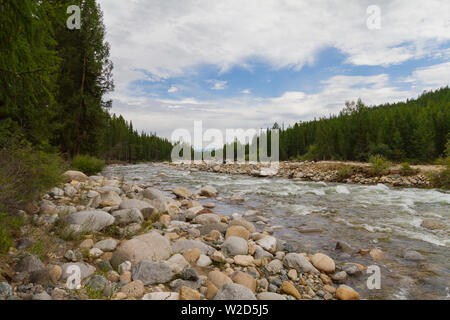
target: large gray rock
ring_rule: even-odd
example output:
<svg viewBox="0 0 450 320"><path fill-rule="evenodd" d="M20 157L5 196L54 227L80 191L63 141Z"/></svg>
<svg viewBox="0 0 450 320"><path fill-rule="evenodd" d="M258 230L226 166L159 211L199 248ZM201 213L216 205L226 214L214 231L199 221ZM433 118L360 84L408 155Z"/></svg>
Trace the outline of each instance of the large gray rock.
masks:
<svg viewBox="0 0 450 320"><path fill-rule="evenodd" d="M142 281L144 285L164 283L169 282L172 278L172 272L171 268L169 264L164 262L154 262L145 260L136 264L132 270L132 277L134 281L138 280Z"/></svg>
<svg viewBox="0 0 450 320"><path fill-rule="evenodd" d="M233 283L227 283L221 287L217 293L214 298L214 300L256 300L256 298L252 291L248 288L242 285Z"/></svg>
<svg viewBox="0 0 450 320"><path fill-rule="evenodd" d="M193 221L195 223L204 225L209 224L219 223L221 220L220 216L217 216L219 215L208 213L210 214L201 214L195 217Z"/></svg>
<svg viewBox="0 0 450 320"><path fill-rule="evenodd" d="M246 240L240 237L230 236L232 237L227 238L223 244L222 249L222 251L226 254L231 256L240 255L247 255L248 251L248 245Z"/></svg>
<svg viewBox="0 0 450 320"><path fill-rule="evenodd" d="M115 250L117 246L117 240L113 239L106 239L98 242L94 245L94 248L97 248L103 251L104 252L110 252Z"/></svg>
<svg viewBox="0 0 450 320"><path fill-rule="evenodd" d="M63 176L68 182L70 182L74 180L82 182L86 181L90 178L83 173L79 171L69 170L64 173Z"/></svg>
<svg viewBox="0 0 450 320"><path fill-rule="evenodd" d="M61 280L63 281L65 280L75 272L74 270L80 270L81 280L93 275L96 270L96 268L95 267L85 263L81 262L76 262L78 263L68 263L64 264L61 266L62 270Z"/></svg>
<svg viewBox="0 0 450 320"><path fill-rule="evenodd" d="M77 225L81 228L77 230L93 232L94 231L99 231L113 224L115 219L111 215L104 211L100 210L86 210L67 215L61 218L62 222L67 225Z"/></svg>
<svg viewBox="0 0 450 320"><path fill-rule="evenodd" d="M146 199L143 200L145 201L153 207L153 211L155 212L149 212L151 215L152 213L159 214L164 214L168 212L168 205L165 197L161 191L154 188L147 188L142 192L142 196ZM145 218L148 218L146 214L143 213Z"/></svg>
<svg viewBox="0 0 450 320"><path fill-rule="evenodd" d="M41 270L45 268L45 266L39 258L34 255L28 255L24 257L17 263L15 270L18 272L27 272L32 273L30 272Z"/></svg>
<svg viewBox="0 0 450 320"><path fill-rule="evenodd" d="M112 212L112 215L115 219L115 224L122 225L124 225L132 223L142 223L144 219L144 218L140 210L136 208L132 208L130 209L125 209L119 210Z"/></svg>
<svg viewBox="0 0 450 320"><path fill-rule="evenodd" d="M212 231L212 230L216 230L222 233L226 232L227 226L225 223L219 222L220 223L215 223L202 225L197 229L199 230L201 235L205 235Z"/></svg>
<svg viewBox="0 0 450 320"><path fill-rule="evenodd" d="M118 193L117 193L114 191L105 191L105 192L101 194L101 204L99 204L103 207L113 207L118 206L121 204L122 200Z"/></svg>
<svg viewBox="0 0 450 320"><path fill-rule="evenodd" d="M165 237L154 231L149 232L149 233L137 236L129 240L122 243L116 250L111 260L112 265L116 268L124 261L130 261L133 265L143 260L160 261L168 260L172 252L170 241Z"/></svg>
<svg viewBox="0 0 450 320"><path fill-rule="evenodd" d="M32 300L52 300L51 296L45 291L41 291L43 292L33 295Z"/></svg>
<svg viewBox="0 0 450 320"><path fill-rule="evenodd" d="M173 189L172 190L172 191L177 197L182 198L189 198L192 194L189 190L183 187L178 187Z"/></svg>
<svg viewBox="0 0 450 320"><path fill-rule="evenodd" d="M283 260L283 263L286 267L291 269L295 269L299 272L306 272L320 273L306 258L304 255L296 253L287 253Z"/></svg>
<svg viewBox="0 0 450 320"><path fill-rule="evenodd" d="M256 260L257 259L266 258L267 257L272 259L273 257L274 256L270 253L266 251L261 247L259 245L255 245L255 252L254 256Z"/></svg>
<svg viewBox="0 0 450 320"><path fill-rule="evenodd" d="M110 288L110 286L109 282L105 277L98 275L93 275L89 279L88 278L84 284L84 287L89 289L92 290L99 291L106 295Z"/></svg>
<svg viewBox="0 0 450 320"><path fill-rule="evenodd" d="M258 294L257 297L258 300L287 300L284 296L273 292L262 292Z"/></svg>
<svg viewBox="0 0 450 320"><path fill-rule="evenodd" d="M119 207L119 209L130 209L135 208L141 210L150 206L146 201L139 200L135 199L127 199L122 201Z"/></svg>
<svg viewBox="0 0 450 320"><path fill-rule="evenodd" d="M176 253L183 253L185 250L193 248L198 248L202 254L208 255L212 254L215 250L213 248L202 242L194 240L190 240L180 239L175 242L172 246L173 252Z"/></svg>
<svg viewBox="0 0 450 320"><path fill-rule="evenodd" d="M163 193L159 190L154 188L148 188L142 191L142 193L143 197L148 199L150 200L161 199L165 199L165 197Z"/></svg>

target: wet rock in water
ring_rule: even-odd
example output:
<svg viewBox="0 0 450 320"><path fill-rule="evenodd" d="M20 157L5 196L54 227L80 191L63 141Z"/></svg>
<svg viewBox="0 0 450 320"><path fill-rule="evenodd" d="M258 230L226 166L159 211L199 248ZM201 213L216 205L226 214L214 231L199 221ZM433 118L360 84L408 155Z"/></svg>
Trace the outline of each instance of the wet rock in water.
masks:
<svg viewBox="0 0 450 320"><path fill-rule="evenodd" d="M442 222L436 219L424 219L421 224L421 227L431 230L441 229L444 230L445 228L445 224Z"/></svg>
<svg viewBox="0 0 450 320"><path fill-rule="evenodd" d="M312 256L311 260L313 265L319 270L327 273L331 273L335 271L335 261L326 255L321 253L317 253Z"/></svg>
<svg viewBox="0 0 450 320"><path fill-rule="evenodd" d="M172 189L172 191L177 197L182 198L187 198L191 197L192 193L187 189L183 187L179 187Z"/></svg>
<svg viewBox="0 0 450 320"><path fill-rule="evenodd" d="M303 273L312 272L318 274L320 273L306 258L304 255L296 253L288 253L283 260L283 264L288 268L291 269L295 269L299 272Z"/></svg>
<svg viewBox="0 0 450 320"><path fill-rule="evenodd" d="M172 279L172 271L168 263L162 262L154 262L145 260L140 262L135 265L132 271L132 276L133 280L140 280L146 285L153 284L166 283Z"/></svg>
<svg viewBox="0 0 450 320"><path fill-rule="evenodd" d="M336 243L336 250L340 250L346 253L351 254L357 252L357 250L349 245L349 244L344 241L341 240Z"/></svg>
<svg viewBox="0 0 450 320"><path fill-rule="evenodd" d="M124 261L129 261L134 264L144 260L163 261L169 258L172 252L172 249L169 240L155 231L151 231L151 232L141 235L135 237L122 243L116 250L111 260L112 265L116 267Z"/></svg>
<svg viewBox="0 0 450 320"><path fill-rule="evenodd" d="M99 210L92 210L90 211L82 211L75 213L67 215L61 218L62 222L67 225L76 225L80 227L80 231L85 231L89 232L94 231L99 231L113 224L115 219L109 214L103 211Z"/></svg>
<svg viewBox="0 0 450 320"><path fill-rule="evenodd" d="M347 277L347 273L345 271L341 271L336 273L332 275L331 276L331 277L335 282L342 283L346 281Z"/></svg>
<svg viewBox="0 0 450 320"><path fill-rule="evenodd" d="M230 197L230 201L235 202L244 202L245 200L246 199L242 196L244 195L238 194L234 194Z"/></svg>
<svg viewBox="0 0 450 320"><path fill-rule="evenodd" d="M357 292L352 288L348 286L344 285L341 285L337 288L336 293L336 297L341 300L359 300L360 298L360 296L358 292Z"/></svg>
<svg viewBox="0 0 450 320"><path fill-rule="evenodd" d="M386 253L381 250L376 248L377 249L371 249L369 253L373 260L376 261L381 261L385 259L386 257Z"/></svg>
<svg viewBox="0 0 450 320"><path fill-rule="evenodd" d="M216 295L215 294L214 300L256 300L256 298L252 291L248 288L242 285L233 283L229 283L227 284L226 284L221 288L219 290Z"/></svg>
<svg viewBox="0 0 450 320"><path fill-rule="evenodd" d="M416 251L411 250L404 252L404 258L405 260L414 261L425 261L426 259L423 255Z"/></svg>
<svg viewBox="0 0 450 320"><path fill-rule="evenodd" d="M119 210L112 212L112 215L115 219L115 224L120 225L128 224L133 223L142 223L144 219L144 218L140 210L135 208L130 208L132 209L125 209Z"/></svg>
<svg viewBox="0 0 450 320"><path fill-rule="evenodd" d="M271 292L262 292L258 294L257 297L258 300L286 300L286 298L284 296L277 293Z"/></svg>
<svg viewBox="0 0 450 320"><path fill-rule="evenodd" d="M349 275L353 276L357 276L361 275L363 270L362 266L355 263L345 263L343 267L343 271L344 271Z"/></svg>
<svg viewBox="0 0 450 320"><path fill-rule="evenodd" d="M227 255L235 256L236 255L247 255L248 251L248 246L247 241L242 238L233 236L232 236L225 240L225 241L222 246L222 251Z"/></svg>
<svg viewBox="0 0 450 320"><path fill-rule="evenodd" d="M218 192L217 191L214 187L208 185L208 186L203 187L200 191L200 195L208 197L216 197Z"/></svg>
<svg viewBox="0 0 450 320"><path fill-rule="evenodd" d="M266 236L261 239L260 239L255 242L265 250L271 253L275 253L277 248L277 239L274 237L270 236Z"/></svg>
<svg viewBox="0 0 450 320"><path fill-rule="evenodd" d="M15 270L18 272L25 272L32 273L30 272L41 270L45 268L45 266L42 262L37 256L33 255L28 255L24 257L17 263Z"/></svg>

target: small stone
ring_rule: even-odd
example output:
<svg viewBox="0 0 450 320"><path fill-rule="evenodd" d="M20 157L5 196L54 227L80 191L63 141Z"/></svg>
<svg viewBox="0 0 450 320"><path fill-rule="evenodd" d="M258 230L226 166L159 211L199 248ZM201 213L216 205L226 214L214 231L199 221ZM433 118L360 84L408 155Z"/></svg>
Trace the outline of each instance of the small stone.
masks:
<svg viewBox="0 0 450 320"><path fill-rule="evenodd" d="M340 283L345 282L345 281L347 278L347 273L345 271L341 271L332 275L331 278L336 282Z"/></svg>
<svg viewBox="0 0 450 320"><path fill-rule="evenodd" d="M106 240L102 240L96 243L94 247L99 249L103 251L104 252L111 252L115 250L117 246L117 241L114 239L104 239Z"/></svg>
<svg viewBox="0 0 450 320"><path fill-rule="evenodd" d="M201 295L198 291L193 289L186 286L182 286L180 290L180 300L201 300Z"/></svg>
<svg viewBox="0 0 450 320"><path fill-rule="evenodd" d="M52 300L52 297L45 291L42 292L38 294L33 295L32 300Z"/></svg>
<svg viewBox="0 0 450 320"><path fill-rule="evenodd" d="M252 256L248 255L236 255L234 258L234 263L238 265L246 267L252 265L254 262L254 260Z"/></svg>
<svg viewBox="0 0 450 320"><path fill-rule="evenodd" d="M60 288L54 288L51 295L52 300L64 300L65 294L66 296L66 291Z"/></svg>
<svg viewBox="0 0 450 320"><path fill-rule="evenodd" d="M331 273L335 271L335 262L331 258L324 254L320 253L317 253L312 256L311 261L314 266L318 269L322 271L327 273Z"/></svg>
<svg viewBox="0 0 450 320"><path fill-rule="evenodd" d="M239 225L234 225L236 226L231 226L227 228L225 237L226 239L232 236L234 236L242 238L246 240L248 240L250 236L250 232L244 227Z"/></svg>
<svg viewBox="0 0 450 320"><path fill-rule="evenodd" d="M205 240L208 241L218 241L222 239L222 234L217 230L212 230L205 236Z"/></svg>
<svg viewBox="0 0 450 320"><path fill-rule="evenodd" d="M341 300L359 300L360 298L360 294L350 287L345 285L340 285L336 291L336 297Z"/></svg>
<svg viewBox="0 0 450 320"><path fill-rule="evenodd" d="M127 295L126 294L122 292L118 292L115 297L114 300L123 300L127 298Z"/></svg>
<svg viewBox="0 0 450 320"><path fill-rule="evenodd" d="M220 251L216 251L211 255L211 259L216 262L220 263L224 263L226 259L222 252Z"/></svg>
<svg viewBox="0 0 450 320"><path fill-rule="evenodd" d="M132 275L130 271L126 271L122 273L119 278L120 281L126 283L130 283L132 279Z"/></svg>
<svg viewBox="0 0 450 320"><path fill-rule="evenodd" d="M186 268L190 265L188 261L185 259L183 255L179 254L176 254L166 261L166 263L168 263L171 269L174 274L179 274L182 270Z"/></svg>
<svg viewBox="0 0 450 320"><path fill-rule="evenodd" d="M373 260L377 261L381 261L385 259L386 257L386 255L382 250L378 249L372 249L369 253Z"/></svg>
<svg viewBox="0 0 450 320"><path fill-rule="evenodd" d="M118 282L120 279L120 275L115 271L110 271L107 275L107 279L112 282Z"/></svg>
<svg viewBox="0 0 450 320"><path fill-rule="evenodd" d="M80 243L79 248L82 249L91 249L94 245L94 243L92 239L87 239L85 240L84 240Z"/></svg>
<svg viewBox="0 0 450 320"><path fill-rule="evenodd" d="M0 298L8 298L8 297L13 295L13 288L6 282L0 282Z"/></svg>
<svg viewBox="0 0 450 320"><path fill-rule="evenodd" d="M184 258L190 263L195 263L199 258L201 253L199 249L197 248L192 248L185 250L183 254Z"/></svg>
<svg viewBox="0 0 450 320"><path fill-rule="evenodd" d="M90 257L95 258L93 259L100 257L103 253L103 251L98 248L93 248L89 250L89 253Z"/></svg>
<svg viewBox="0 0 450 320"><path fill-rule="evenodd" d="M248 245L246 240L242 238L233 236L232 236L227 239L224 242L222 246L222 250L225 254L233 256L238 255L246 255L248 252Z"/></svg>
<svg viewBox="0 0 450 320"><path fill-rule="evenodd" d="M336 288L332 286L327 284L328 285L324 285L323 288L326 291L332 294L334 294L336 292Z"/></svg>
<svg viewBox="0 0 450 320"><path fill-rule="evenodd" d="M416 251L410 250L411 251L406 251L404 255L404 259L406 260L413 261L425 261L426 259L423 255Z"/></svg>
<svg viewBox="0 0 450 320"><path fill-rule="evenodd" d="M185 268L181 273L181 278L188 281L196 281L200 279L199 275L195 269L191 268Z"/></svg>
<svg viewBox="0 0 450 320"><path fill-rule="evenodd" d="M151 292L153 293L148 293L143 296L142 300L179 300L179 293L173 292Z"/></svg>
<svg viewBox="0 0 450 320"><path fill-rule="evenodd" d="M287 281L283 281L283 283L281 287L281 291L294 297L298 300L301 300L302 298L300 294L293 284L291 282Z"/></svg>
<svg viewBox="0 0 450 320"><path fill-rule="evenodd" d="M212 260L207 256L203 254L202 253L197 261L197 266L202 267L206 267L212 264Z"/></svg>
<svg viewBox="0 0 450 320"><path fill-rule="evenodd" d="M291 269L290 271L289 269L288 275L289 279L293 280L291 281L296 281L298 276L298 274L296 270L295 269Z"/></svg>
<svg viewBox="0 0 450 320"><path fill-rule="evenodd" d="M277 274L281 272L283 269L283 264L280 260L276 259L273 259L266 267L266 269L270 272Z"/></svg>
<svg viewBox="0 0 450 320"><path fill-rule="evenodd" d="M252 292L256 292L257 283L255 278L253 278L250 274L240 271L236 271L231 275L231 279L232 279L234 283L240 284L252 290Z"/></svg>
<svg viewBox="0 0 450 320"><path fill-rule="evenodd" d="M153 284L166 283L172 279L172 271L169 264L164 262L154 262L146 260L140 262L135 265L132 271L132 280L140 280L146 285Z"/></svg>
<svg viewBox="0 0 450 320"><path fill-rule="evenodd" d="M131 270L132 265L130 261L125 261L119 265L118 268L119 274L122 274L128 271L132 271Z"/></svg>
<svg viewBox="0 0 450 320"><path fill-rule="evenodd" d="M121 292L125 294L129 297L136 298L142 297L144 293L144 286L143 282L139 280L135 280L122 287L120 291Z"/></svg>
<svg viewBox="0 0 450 320"><path fill-rule="evenodd" d="M252 291L248 288L242 285L234 283L227 283L218 291L214 298L214 300L256 300L256 298Z"/></svg>

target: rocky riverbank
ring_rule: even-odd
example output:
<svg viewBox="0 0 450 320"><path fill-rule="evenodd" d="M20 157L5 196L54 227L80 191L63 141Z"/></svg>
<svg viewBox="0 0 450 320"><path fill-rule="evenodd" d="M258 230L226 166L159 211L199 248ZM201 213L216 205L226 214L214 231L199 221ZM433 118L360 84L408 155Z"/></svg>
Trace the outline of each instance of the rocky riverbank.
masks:
<svg viewBox="0 0 450 320"><path fill-rule="evenodd" d="M342 162L325 161L317 162L313 161L295 162L284 161L279 163L279 166L277 170L272 169L267 166L260 163L254 164L237 164L229 163L225 164L209 163L171 163L167 162L164 164L184 170L198 170L218 173L235 174L241 174L259 177L277 177L286 178L303 181L348 183L368 185L382 183L390 186L401 187L406 187L427 188L431 186L430 181L426 173L428 171L437 171L444 167L438 166L411 166L412 170L408 172L402 171L399 165L375 174L370 164L350 162Z"/></svg>
<svg viewBox="0 0 450 320"><path fill-rule="evenodd" d="M220 199L220 190L205 185L199 190L189 190L181 186L167 190L158 190L157 185L126 182L117 177L87 176L80 172L71 171L64 173L68 183L53 189L42 197L42 201L18 213L28 222L21 229L22 236L2 259L0 281L0 299L18 300L123 299L164 300L243 299L275 300L326 299L360 299L360 294L345 283L349 280L365 281L365 266L350 261L356 255L369 255L373 261L381 261L385 253L378 249L356 249L343 242L337 244L336 249L346 253L349 261L339 264L322 252L295 252L290 244L272 235L273 230L262 212L248 211L243 214L221 215L215 213L212 198ZM81 285L75 289L70 289L70 283L77 285L77 274ZM243 201L238 197L231 197L228 201Z"/></svg>

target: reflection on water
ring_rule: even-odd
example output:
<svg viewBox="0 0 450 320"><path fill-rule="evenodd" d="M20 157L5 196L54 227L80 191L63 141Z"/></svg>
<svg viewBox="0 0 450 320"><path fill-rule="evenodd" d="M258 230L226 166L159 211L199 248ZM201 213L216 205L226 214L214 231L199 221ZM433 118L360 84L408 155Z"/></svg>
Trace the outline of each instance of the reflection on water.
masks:
<svg viewBox="0 0 450 320"><path fill-rule="evenodd" d="M450 194L439 190L391 188L381 184L370 186L316 182L306 182L277 178L258 178L242 175L230 175L195 171L191 172L179 170L158 164L148 165L140 165L109 167L105 170L104 175L123 177L128 180L138 178L140 182L159 184L161 189L177 186L184 186L194 192L206 184L214 186L219 192L223 200L214 200L217 213L230 215L235 212L242 213L250 209L257 209L270 219L270 225L280 227L275 229L275 235L289 242L298 250L308 252L325 252L339 262L357 262L365 265L378 264L382 272L382 284L380 290L367 290L365 280L369 275L363 275L358 279L351 279L349 283L361 292L363 298L380 299L448 299L450 283L450 243L449 222ZM355 248L380 248L388 254L388 258L376 264L369 256L354 255L350 257L342 252L335 250L336 240L343 240ZM437 219L446 225L445 230L429 230L420 226L422 221L428 218ZM405 250L416 250L427 259L419 263L403 259ZM236 193L243 194L247 201L241 204L233 204L225 199Z"/></svg>

